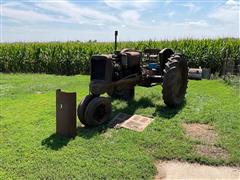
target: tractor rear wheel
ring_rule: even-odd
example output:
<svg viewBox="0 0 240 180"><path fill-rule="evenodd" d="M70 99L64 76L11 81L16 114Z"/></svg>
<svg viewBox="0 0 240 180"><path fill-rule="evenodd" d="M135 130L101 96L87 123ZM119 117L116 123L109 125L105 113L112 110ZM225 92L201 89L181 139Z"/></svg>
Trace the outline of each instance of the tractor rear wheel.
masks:
<svg viewBox="0 0 240 180"><path fill-rule="evenodd" d="M169 58L174 54L173 50L168 48L165 48L161 50L159 54L160 66L160 71L162 76L164 73L165 64L167 63L168 59Z"/></svg>
<svg viewBox="0 0 240 180"><path fill-rule="evenodd" d="M91 95L86 95L88 96L85 96L83 100L82 100L78 106L77 112L78 116L79 119L82 124L86 124L86 123L84 115L86 108L89 103L95 96Z"/></svg>
<svg viewBox="0 0 240 180"><path fill-rule="evenodd" d="M85 111L84 114L84 125L88 127L92 127L100 125L108 121L110 117L112 109L111 101L107 98L103 97L96 97L92 99L87 106Z"/></svg>
<svg viewBox="0 0 240 180"><path fill-rule="evenodd" d="M168 61L165 65L163 83L163 87L162 91L164 103L168 106L171 107L176 107L181 105L184 101L185 96L188 82L188 69L187 62L183 57L182 55L177 54L173 54L168 60Z"/></svg>
<svg viewBox="0 0 240 180"><path fill-rule="evenodd" d="M113 98L120 99L127 101L132 100L134 97L135 93L135 89L134 87L127 89L126 89L119 91L115 89L110 93L107 94Z"/></svg>

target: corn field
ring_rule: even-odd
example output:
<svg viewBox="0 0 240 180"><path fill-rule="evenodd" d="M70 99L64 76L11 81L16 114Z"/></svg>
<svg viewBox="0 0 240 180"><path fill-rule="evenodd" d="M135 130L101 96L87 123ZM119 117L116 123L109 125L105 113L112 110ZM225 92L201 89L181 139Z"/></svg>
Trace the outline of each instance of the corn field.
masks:
<svg viewBox="0 0 240 180"><path fill-rule="evenodd" d="M113 43L90 42L86 43L80 42L67 42L63 43L59 42L51 42L49 43L4 43L0 44L0 71L5 72L44 73L68 75L79 74L89 74L89 57L94 54L106 54L114 52ZM175 52L179 52L184 54L188 61L189 67L210 67L212 72L221 72L224 64L228 59L234 60L235 64L240 64L240 39L219 39L213 40L209 39L197 40L187 39L185 40L159 41L121 42L118 45L118 49L129 48L134 48L139 50L143 50L147 48L172 48Z"/></svg>

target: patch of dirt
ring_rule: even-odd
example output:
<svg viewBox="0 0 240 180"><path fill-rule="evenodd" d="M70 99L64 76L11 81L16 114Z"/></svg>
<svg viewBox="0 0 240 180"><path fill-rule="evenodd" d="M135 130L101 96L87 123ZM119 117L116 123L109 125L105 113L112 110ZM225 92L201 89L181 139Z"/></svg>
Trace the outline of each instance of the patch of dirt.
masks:
<svg viewBox="0 0 240 180"><path fill-rule="evenodd" d="M188 124L184 123L183 126L187 135L192 138L196 140L200 140L200 141L205 143L208 144L214 144L217 138L217 135L212 126L205 124L200 124L196 123Z"/></svg>
<svg viewBox="0 0 240 180"><path fill-rule="evenodd" d="M217 159L218 158L223 159L227 159L229 155L228 152L220 147L216 147L215 144L218 137L217 133L215 132L213 127L209 125L205 124L201 124L197 123L188 124L184 123L183 126L187 135L188 136L195 140L198 140L202 143L195 147L197 153L204 156L213 158Z"/></svg>
<svg viewBox="0 0 240 180"><path fill-rule="evenodd" d="M228 153L227 151L219 147L217 147L213 145L197 145L196 148L197 153L198 153L205 156L210 157L217 159L219 158L220 159L227 159L229 154Z"/></svg>
<svg viewBox="0 0 240 180"><path fill-rule="evenodd" d="M217 179L231 179L236 180L240 178L240 168L234 167L227 167L223 166L217 167L202 165L195 163L191 164L191 163L176 161L157 161L156 165L158 172L156 176L155 177L156 180L159 179L165 179L163 180L172 179L185 179L202 179L206 180Z"/></svg>

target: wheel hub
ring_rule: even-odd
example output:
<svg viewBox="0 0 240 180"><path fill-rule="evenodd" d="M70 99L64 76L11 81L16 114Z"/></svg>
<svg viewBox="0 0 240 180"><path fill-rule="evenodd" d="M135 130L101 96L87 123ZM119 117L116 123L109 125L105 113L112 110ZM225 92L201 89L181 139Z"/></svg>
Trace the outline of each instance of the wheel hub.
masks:
<svg viewBox="0 0 240 180"><path fill-rule="evenodd" d="M99 105L96 109L93 116L98 122L102 122L101 121L105 115L106 114L106 110L104 105L102 104L103 105Z"/></svg>

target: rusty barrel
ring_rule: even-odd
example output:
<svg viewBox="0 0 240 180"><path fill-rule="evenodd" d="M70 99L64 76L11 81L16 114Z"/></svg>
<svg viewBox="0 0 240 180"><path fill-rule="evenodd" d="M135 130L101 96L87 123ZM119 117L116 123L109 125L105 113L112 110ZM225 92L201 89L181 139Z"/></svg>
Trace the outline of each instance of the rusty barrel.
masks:
<svg viewBox="0 0 240 180"><path fill-rule="evenodd" d="M56 134L61 136L70 137L74 137L76 134L76 93L74 92L69 93L61 91L61 89L57 89L59 90L56 90Z"/></svg>
<svg viewBox="0 0 240 180"><path fill-rule="evenodd" d="M188 78L190 79L201 80L202 78L202 69L200 68L189 68L188 74Z"/></svg>

